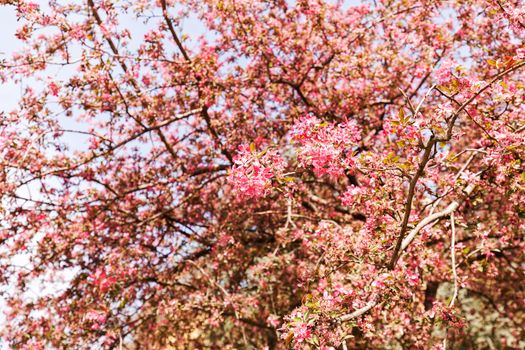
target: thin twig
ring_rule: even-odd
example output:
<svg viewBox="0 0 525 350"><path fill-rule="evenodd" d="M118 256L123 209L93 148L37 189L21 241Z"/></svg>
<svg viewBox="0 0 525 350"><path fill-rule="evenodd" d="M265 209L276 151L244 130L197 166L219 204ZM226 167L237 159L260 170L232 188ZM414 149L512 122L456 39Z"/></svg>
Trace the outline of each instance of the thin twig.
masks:
<svg viewBox="0 0 525 350"><path fill-rule="evenodd" d="M288 198L287 205L287 216L286 223L284 229L286 230L290 224L295 228L297 227L293 221L292 220L292 215L293 217L292 210L292 199L290 198Z"/></svg>
<svg viewBox="0 0 525 350"><path fill-rule="evenodd" d="M182 43L176 34L175 30L169 16L167 8L166 1L165 0L161 0L161 4L163 16L170 32L177 46L185 59L188 63L191 63L191 60L185 49L182 44Z"/></svg>
<svg viewBox="0 0 525 350"><path fill-rule="evenodd" d="M454 282L454 290L452 298L450 302L449 307L453 307L458 294L458 281L456 268L455 249L456 234L455 227L454 216L454 212L452 212L450 216L451 230L451 258L452 270Z"/></svg>

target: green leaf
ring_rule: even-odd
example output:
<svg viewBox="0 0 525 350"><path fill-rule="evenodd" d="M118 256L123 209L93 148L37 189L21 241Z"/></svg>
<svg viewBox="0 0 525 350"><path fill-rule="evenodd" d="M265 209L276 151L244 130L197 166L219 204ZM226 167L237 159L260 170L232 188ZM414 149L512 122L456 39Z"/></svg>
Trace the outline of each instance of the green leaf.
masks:
<svg viewBox="0 0 525 350"><path fill-rule="evenodd" d="M312 339L311 339L313 344L317 346L319 346L320 345L318 337L314 334L313 336L312 334Z"/></svg>
<svg viewBox="0 0 525 350"><path fill-rule="evenodd" d="M257 155L257 158L259 158L263 156L268 152L269 148L267 148L265 149Z"/></svg>

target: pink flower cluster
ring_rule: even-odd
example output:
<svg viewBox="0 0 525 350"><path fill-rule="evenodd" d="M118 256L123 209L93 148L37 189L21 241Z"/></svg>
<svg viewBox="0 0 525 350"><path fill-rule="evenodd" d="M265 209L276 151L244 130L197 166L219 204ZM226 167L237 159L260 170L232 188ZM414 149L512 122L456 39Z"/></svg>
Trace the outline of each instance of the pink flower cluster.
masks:
<svg viewBox="0 0 525 350"><path fill-rule="evenodd" d="M238 153L234 160L235 165L231 169L229 179L235 190L242 195L243 199L252 198L260 198L270 194L272 187L272 179L282 176L285 166L285 160L273 150L268 149L258 153L253 146L245 145L240 145Z"/></svg>
<svg viewBox="0 0 525 350"><path fill-rule="evenodd" d="M457 65L454 61L450 60L446 60L448 61L443 62L440 66L435 72L435 76L437 80L438 83L442 85L444 84L448 84L451 80L453 78L453 74L452 73L454 69Z"/></svg>
<svg viewBox="0 0 525 350"><path fill-rule="evenodd" d="M345 170L352 168L354 164L354 160L352 156L353 148L361 138L360 131L356 124L352 121L348 121L337 125L326 122L322 122L317 118L308 116L303 118L295 125L293 138L298 141L301 146L299 153L299 160L302 166L306 167L311 166L316 174L319 176L327 175L336 177L344 174Z"/></svg>
<svg viewBox="0 0 525 350"><path fill-rule="evenodd" d="M359 199L363 191L364 190L360 187L350 185L347 189L341 196L340 198L342 203L346 206L351 207L357 202L359 202Z"/></svg>
<svg viewBox="0 0 525 350"><path fill-rule="evenodd" d="M311 336L311 331L306 323L302 322L300 322L296 324L295 325L292 329L293 335L294 333L294 338L297 343L302 343L302 342L310 340Z"/></svg>
<svg viewBox="0 0 525 350"><path fill-rule="evenodd" d="M91 324L91 328L92 330L96 330L100 329L100 327L106 323L107 319L107 317L105 313L100 311L92 310L88 312L87 312L84 319Z"/></svg>
<svg viewBox="0 0 525 350"><path fill-rule="evenodd" d="M92 278L92 283L98 288L101 293L105 293L113 287L117 282L116 278L112 276L108 276L105 270L103 269L99 269L94 275Z"/></svg>
<svg viewBox="0 0 525 350"><path fill-rule="evenodd" d="M521 60L525 59L525 47L521 47L523 48L518 48L516 51L516 55L515 57L516 59Z"/></svg>

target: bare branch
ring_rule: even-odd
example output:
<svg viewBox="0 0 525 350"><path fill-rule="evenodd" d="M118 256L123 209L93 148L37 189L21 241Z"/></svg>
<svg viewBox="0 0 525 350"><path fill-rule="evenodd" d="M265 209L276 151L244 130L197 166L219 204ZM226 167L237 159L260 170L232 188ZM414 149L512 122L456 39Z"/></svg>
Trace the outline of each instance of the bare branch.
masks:
<svg viewBox="0 0 525 350"><path fill-rule="evenodd" d="M377 305L379 303L376 301L370 301L363 307L349 314L344 315L340 317L339 318L340 321L345 322L356 318L363 315L364 314Z"/></svg>
<svg viewBox="0 0 525 350"><path fill-rule="evenodd" d="M421 220L419 224L412 230L410 232L403 241L401 246L401 250L405 250L419 232L425 227L436 220L446 217L456 210L460 206L460 202L454 201L448 205L443 211L432 214ZM464 191L467 196L471 194L475 188L475 185L471 183L466 187Z"/></svg>
<svg viewBox="0 0 525 350"><path fill-rule="evenodd" d="M455 227L454 216L454 212L452 212L450 216L451 230L451 263L453 275L454 289L453 295L449 305L449 307L453 307L458 294L458 280L456 267L455 250L456 232Z"/></svg>

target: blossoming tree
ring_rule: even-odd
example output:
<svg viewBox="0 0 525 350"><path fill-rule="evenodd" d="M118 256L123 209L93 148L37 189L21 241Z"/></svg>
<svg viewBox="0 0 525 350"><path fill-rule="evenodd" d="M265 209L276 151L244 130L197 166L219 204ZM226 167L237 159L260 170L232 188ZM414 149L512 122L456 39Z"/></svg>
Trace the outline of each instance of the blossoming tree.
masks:
<svg viewBox="0 0 525 350"><path fill-rule="evenodd" d="M0 239L1 291L6 317L0 330L6 345L16 349L406 349L473 347L480 331L463 311L469 297L475 297L505 322L504 331L491 338L492 346L520 347L525 336L525 101L525 4L520 0L374 0L358 2L311 0L117 0L55 1L1 0L2 4L16 10L19 27L15 33L23 48L1 58L0 79L23 89L16 109L3 111L0 127L0 191L2 197Z"/></svg>

